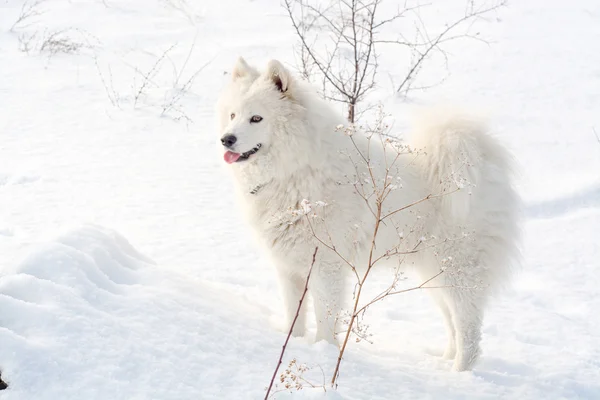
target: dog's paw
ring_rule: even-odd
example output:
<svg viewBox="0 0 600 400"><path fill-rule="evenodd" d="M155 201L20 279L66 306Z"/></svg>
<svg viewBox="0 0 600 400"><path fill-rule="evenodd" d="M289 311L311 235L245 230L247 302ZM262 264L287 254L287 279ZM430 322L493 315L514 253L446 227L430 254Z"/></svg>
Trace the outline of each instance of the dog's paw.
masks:
<svg viewBox="0 0 600 400"><path fill-rule="evenodd" d="M285 334L289 333L291 322L284 319L277 315L272 315L269 319L269 325L274 329ZM299 326L301 325L296 324L292 333L292 336L297 337L302 337L306 336L306 331L305 327Z"/></svg>
<svg viewBox="0 0 600 400"><path fill-rule="evenodd" d="M446 349L441 356L443 360L454 360L456 355L456 349L454 348L446 348Z"/></svg>

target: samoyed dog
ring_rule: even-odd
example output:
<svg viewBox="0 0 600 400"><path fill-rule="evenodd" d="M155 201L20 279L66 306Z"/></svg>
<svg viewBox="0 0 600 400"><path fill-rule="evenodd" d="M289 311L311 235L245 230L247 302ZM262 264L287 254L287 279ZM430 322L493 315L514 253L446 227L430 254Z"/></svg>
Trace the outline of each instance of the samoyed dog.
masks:
<svg viewBox="0 0 600 400"><path fill-rule="evenodd" d="M336 343L336 329L342 329L339 316L355 295L346 280L360 280L373 268L390 268L394 271L404 265L413 267L443 314L449 339L443 357L453 361L453 371L471 370L479 355L484 310L493 294L506 283L519 255L519 201L511 182L511 159L508 153L476 120L457 114L437 111L422 117L407 145L349 128L343 116L319 96L309 84L295 77L278 61L272 60L261 73L240 58L232 71L232 79L217 104L219 141L224 161L232 171L242 205L250 223L275 265L288 324L294 319L315 248L320 246L310 279L309 292L312 296L317 324L316 339ZM303 306L292 334L299 336L306 335L305 316L307 307ZM388 292L396 290L393 283Z"/></svg>

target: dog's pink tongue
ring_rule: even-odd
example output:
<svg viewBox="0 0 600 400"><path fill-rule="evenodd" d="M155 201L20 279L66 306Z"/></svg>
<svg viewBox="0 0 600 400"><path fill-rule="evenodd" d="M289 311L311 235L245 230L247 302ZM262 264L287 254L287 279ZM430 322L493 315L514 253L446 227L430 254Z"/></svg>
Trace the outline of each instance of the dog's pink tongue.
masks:
<svg viewBox="0 0 600 400"><path fill-rule="evenodd" d="M237 161L241 154L232 152L230 151L226 151L224 154L224 160L228 163L230 164Z"/></svg>

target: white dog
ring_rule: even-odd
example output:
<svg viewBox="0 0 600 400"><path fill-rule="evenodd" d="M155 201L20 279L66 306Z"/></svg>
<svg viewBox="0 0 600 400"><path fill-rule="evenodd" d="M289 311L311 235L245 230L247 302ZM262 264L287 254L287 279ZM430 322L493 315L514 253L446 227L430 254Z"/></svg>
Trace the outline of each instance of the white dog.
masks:
<svg viewBox="0 0 600 400"><path fill-rule="evenodd" d="M344 282L346 275L362 277L369 262L414 265L423 281L431 279L426 286L443 287L429 290L442 312L450 336L443 358L454 359L453 370L470 370L479 355L483 312L490 295L509 278L511 267L517 260L519 202L511 184L510 158L505 150L475 122L467 118L440 113L425 118L410 143L411 151L356 132L351 137L339 127L348 123L306 83L293 77L279 61L270 61L262 74L240 58L234 68L231 82L218 102L218 126L225 159L233 172L247 216L276 266L288 323L295 315L315 246L322 242L310 282L317 324L316 340L335 341L336 318L350 295ZM305 335L304 309L292 333ZM382 189L387 193L379 208L377 200ZM304 199L313 203L313 210L307 214L309 206Z"/></svg>

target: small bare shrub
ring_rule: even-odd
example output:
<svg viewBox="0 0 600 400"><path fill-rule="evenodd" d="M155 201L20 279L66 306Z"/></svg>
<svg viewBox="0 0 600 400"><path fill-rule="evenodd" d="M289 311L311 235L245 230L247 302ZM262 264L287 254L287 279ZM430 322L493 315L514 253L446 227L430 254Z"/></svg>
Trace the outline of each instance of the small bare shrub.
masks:
<svg viewBox="0 0 600 400"><path fill-rule="evenodd" d="M442 45L454 40L464 38L484 41L478 33L471 33L468 28L472 23L505 5L506 0L496 0L489 4L478 5L475 0L467 0L463 16L447 24L437 34L430 31L421 17L420 10L427 5L409 6L406 1L391 14L384 14L380 9L385 0L331 0L324 2L320 0L284 0L284 6L300 43L297 50L299 70L306 79L321 83L322 94L326 99L346 105L348 122L354 123L360 118L358 106L377 85L378 61L380 46L394 45L410 49L412 56L405 76L396 87L396 92L405 95L411 90L418 74L432 54L439 53L447 60L448 56ZM393 36L384 32L386 27L409 17L416 21L413 35L409 38L401 34ZM363 112L371 108L363 106Z"/></svg>
<svg viewBox="0 0 600 400"><path fill-rule="evenodd" d="M110 65L105 68L100 68L98 56L94 56L96 67L100 78L111 103L120 108L124 101L130 99L134 109L141 108L157 109L161 117L167 117L177 121L193 122L191 118L187 115L180 101L191 92L192 87L196 79L200 74L214 59L209 60L188 74L191 57L195 49L196 41L194 40L182 64L178 64L172 57L173 50L177 47L177 43L172 45L160 53L152 55L156 58L146 71L136 66L126 63L125 64L134 70L133 82L131 86L131 94L124 94L114 88L112 76L112 70ZM171 79L164 77L171 75Z"/></svg>
<svg viewBox="0 0 600 400"><path fill-rule="evenodd" d="M44 53L44 52L48 53L50 57L59 54L78 54L82 48L89 47L85 42L73 38L72 33L82 34L80 30L75 28L68 28L66 29L60 30L49 33L42 41L40 48L40 52Z"/></svg>
<svg viewBox="0 0 600 400"><path fill-rule="evenodd" d="M18 35L19 51L29 54L36 48L36 41L38 36L38 32L35 32L31 34L23 33Z"/></svg>

